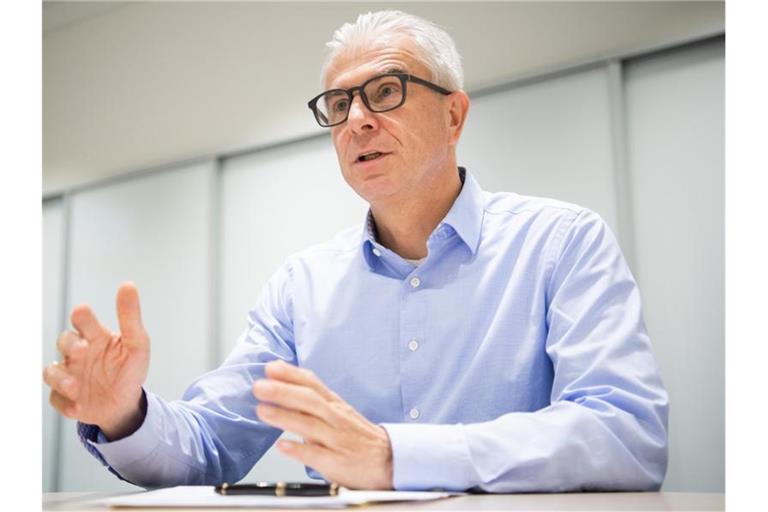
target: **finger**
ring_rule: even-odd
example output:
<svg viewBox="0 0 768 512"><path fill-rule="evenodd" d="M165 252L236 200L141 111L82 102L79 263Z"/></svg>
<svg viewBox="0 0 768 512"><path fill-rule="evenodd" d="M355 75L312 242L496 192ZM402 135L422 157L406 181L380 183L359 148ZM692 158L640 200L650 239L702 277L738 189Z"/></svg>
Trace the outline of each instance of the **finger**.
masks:
<svg viewBox="0 0 768 512"><path fill-rule="evenodd" d="M73 400L77 398L76 379L71 375L58 363L53 363L44 369L43 375L43 379L54 391L67 398Z"/></svg>
<svg viewBox="0 0 768 512"><path fill-rule="evenodd" d="M328 477L326 469L333 466L335 458L334 453L326 447L311 443L301 443L284 439L279 439L276 444L279 450L286 455L299 461L304 465L313 468Z"/></svg>
<svg viewBox="0 0 768 512"><path fill-rule="evenodd" d="M122 339L124 343L142 344L148 341L141 317L140 305L137 287L131 282L125 282L119 287L116 298L116 303L117 313Z"/></svg>
<svg viewBox="0 0 768 512"><path fill-rule="evenodd" d="M87 347L87 341L82 338L76 333L72 331L64 331L59 336L57 340L57 349L62 356L66 357L79 355L77 354Z"/></svg>
<svg viewBox="0 0 768 512"><path fill-rule="evenodd" d="M265 423L288 432L296 434L310 441L318 443L330 447L338 447L338 442L336 438L335 431L328 424L317 418L303 413L265 404L259 404L256 409L258 417Z"/></svg>
<svg viewBox="0 0 768 512"><path fill-rule="evenodd" d="M75 402L63 396L55 391L52 391L49 398L50 404L58 411L65 416L71 418L76 419L79 413L79 408Z"/></svg>
<svg viewBox="0 0 768 512"><path fill-rule="evenodd" d="M314 390L305 386L269 379L260 379L254 382L253 389L254 395L257 399L275 404L287 409L299 411L329 421L330 415L329 402Z"/></svg>
<svg viewBox="0 0 768 512"><path fill-rule="evenodd" d="M81 304L73 309L70 317L72 325L82 337L94 343L104 343L112 339L113 333L101 324L89 306L85 304Z"/></svg>
<svg viewBox="0 0 768 512"><path fill-rule="evenodd" d="M309 387L314 390L321 396L327 400L334 401L343 401L340 397L326 386L311 370L295 366L278 359L278 360L267 363L265 367L265 374L270 378L301 385Z"/></svg>

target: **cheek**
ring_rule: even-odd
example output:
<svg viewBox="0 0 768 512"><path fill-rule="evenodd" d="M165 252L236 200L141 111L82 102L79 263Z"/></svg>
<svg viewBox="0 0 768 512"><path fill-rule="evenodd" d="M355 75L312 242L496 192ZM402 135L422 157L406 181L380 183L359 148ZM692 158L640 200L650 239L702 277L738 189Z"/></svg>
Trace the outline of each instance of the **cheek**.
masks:
<svg viewBox="0 0 768 512"><path fill-rule="evenodd" d="M347 143L344 139L342 135L338 134L332 134L332 140L337 157L338 163L343 170L346 166L346 153Z"/></svg>
<svg viewBox="0 0 768 512"><path fill-rule="evenodd" d="M425 159L430 160L434 158L436 153L441 151L445 145L444 129L439 123L432 120L423 120L418 124L413 124L419 128L410 133L411 138L410 145L411 149L410 153L421 160Z"/></svg>

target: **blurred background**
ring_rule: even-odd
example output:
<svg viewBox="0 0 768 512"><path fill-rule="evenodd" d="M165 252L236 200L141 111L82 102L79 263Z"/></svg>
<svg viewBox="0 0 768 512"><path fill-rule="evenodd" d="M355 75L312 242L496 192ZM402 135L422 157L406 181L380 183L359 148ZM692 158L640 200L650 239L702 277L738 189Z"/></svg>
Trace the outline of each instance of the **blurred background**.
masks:
<svg viewBox="0 0 768 512"><path fill-rule="evenodd" d="M457 156L487 190L553 197L587 206L601 214L615 232L641 289L648 328L671 399L669 469L663 490L724 492L724 113L725 27L723 2L328 2L43 2L43 183L44 365L56 358L55 339L68 325L68 310L87 301L106 324L115 328L114 294L121 280L135 280L140 290L145 324L152 338L152 360L147 386L168 400L178 398L193 378L221 363L246 325L246 315L264 283L288 255L362 221L367 207L342 180L329 135L317 126L305 103L321 90L319 75L325 43L338 26L371 9L398 8L440 23L454 37L464 62L466 86L473 103ZM43 387L43 491L135 490L112 475L80 446L72 421L58 416L48 404L48 387ZM270 450L246 478L307 480L302 467Z"/></svg>

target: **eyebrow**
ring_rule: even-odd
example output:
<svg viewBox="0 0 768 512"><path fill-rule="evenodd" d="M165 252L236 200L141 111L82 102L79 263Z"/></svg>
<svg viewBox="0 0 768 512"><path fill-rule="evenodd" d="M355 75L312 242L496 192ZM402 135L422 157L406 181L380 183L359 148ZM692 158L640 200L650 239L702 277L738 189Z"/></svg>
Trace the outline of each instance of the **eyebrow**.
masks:
<svg viewBox="0 0 768 512"><path fill-rule="evenodd" d="M408 71L397 65L393 65L386 68L378 74L396 73L400 73L409 74ZM345 89L341 87L340 87L336 87L328 90L336 90ZM372 75L375 76L377 75Z"/></svg>
<svg viewBox="0 0 768 512"><path fill-rule="evenodd" d="M408 74L406 73L408 72L399 66L391 66L389 67L384 69L383 73L404 73Z"/></svg>

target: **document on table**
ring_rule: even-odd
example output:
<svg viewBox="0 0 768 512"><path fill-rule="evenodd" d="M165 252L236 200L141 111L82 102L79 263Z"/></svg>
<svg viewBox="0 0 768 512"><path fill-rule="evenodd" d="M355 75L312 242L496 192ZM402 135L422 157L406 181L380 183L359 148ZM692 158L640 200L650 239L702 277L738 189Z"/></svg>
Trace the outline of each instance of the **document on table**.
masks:
<svg viewBox="0 0 768 512"><path fill-rule="evenodd" d="M282 497L259 495L221 495L216 493L213 486L178 486L98 500L99 504L117 507L153 507L157 508L168 507L184 507L188 508L205 507L233 508L240 507L293 508L339 508L370 503L405 501L423 501L434 500L464 494L456 492L385 491L358 491L341 488L337 496L309 497L290 496Z"/></svg>

